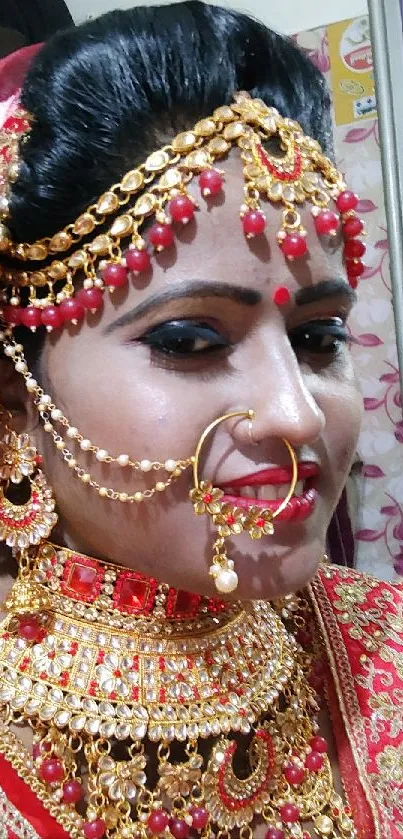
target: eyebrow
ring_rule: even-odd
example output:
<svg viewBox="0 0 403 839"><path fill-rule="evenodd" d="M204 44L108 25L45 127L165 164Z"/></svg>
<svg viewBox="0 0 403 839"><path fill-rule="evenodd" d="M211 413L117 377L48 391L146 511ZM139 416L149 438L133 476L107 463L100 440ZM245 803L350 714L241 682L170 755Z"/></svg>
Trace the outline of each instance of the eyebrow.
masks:
<svg viewBox="0 0 403 839"><path fill-rule="evenodd" d="M152 296L138 306L124 314L107 326L104 334L109 334L117 329L122 328L133 323L151 311L159 308L169 302L186 298L202 298L211 297L228 299L247 306L255 306L262 302L264 296L256 290L225 283L199 280L186 282L178 287Z"/></svg>
<svg viewBox="0 0 403 839"><path fill-rule="evenodd" d="M353 304L357 301L357 294L348 284L342 277L320 281L311 286L298 290L295 295L295 302L297 306L305 305L322 300L338 296L342 296L347 297L350 303Z"/></svg>
<svg viewBox="0 0 403 839"><path fill-rule="evenodd" d="M264 296L257 290L226 283L203 280L185 282L179 287L168 290L162 293L153 295L133 309L123 314L106 327L104 334L108 335L117 329L120 329L132 324L146 315L170 302L183 299L212 297L229 299L246 306L255 306L262 302ZM346 296L352 304L356 302L357 296L354 290L341 277L336 279L324 280L306 288L301 289L295 293L295 304L300 306L337 296Z"/></svg>

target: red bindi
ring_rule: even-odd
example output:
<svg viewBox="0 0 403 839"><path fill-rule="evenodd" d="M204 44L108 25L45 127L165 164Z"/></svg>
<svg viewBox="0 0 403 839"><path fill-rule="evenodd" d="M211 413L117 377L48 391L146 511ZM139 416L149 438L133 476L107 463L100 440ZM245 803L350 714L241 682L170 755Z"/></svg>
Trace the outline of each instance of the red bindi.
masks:
<svg viewBox="0 0 403 839"><path fill-rule="evenodd" d="M281 306L285 305L290 302L291 298L291 294L287 287L283 286L278 286L274 291L272 297L273 301L276 305Z"/></svg>

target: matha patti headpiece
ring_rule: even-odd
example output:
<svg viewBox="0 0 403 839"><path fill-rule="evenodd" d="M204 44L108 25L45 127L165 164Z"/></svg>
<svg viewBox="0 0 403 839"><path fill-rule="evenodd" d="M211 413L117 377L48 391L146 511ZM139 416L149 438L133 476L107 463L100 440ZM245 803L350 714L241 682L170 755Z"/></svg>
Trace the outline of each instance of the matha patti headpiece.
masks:
<svg viewBox="0 0 403 839"><path fill-rule="evenodd" d="M5 223L0 225L0 250L4 262L0 270L0 283L4 288L3 320L10 327L23 324L33 330L41 326L58 329L66 322L78 323L87 310L96 311L104 305L102 291L127 285L130 271L136 274L150 270L152 253L174 245L176 225L189 222L195 216L196 204L188 189L189 182L197 175L203 197L207 200L222 190L225 178L215 164L237 146L243 165L243 194L240 210L243 232L247 238L265 234L266 224L261 200L268 200L282 207L281 227L277 234L278 244L287 259L302 258L308 251L306 231L302 223L300 209L308 201L311 205L318 236L334 236L341 224L345 241L344 253L349 284L355 287L364 268L361 258L366 250L363 242L357 238L363 230L363 224L356 214L358 197L347 189L342 176L330 159L324 155L318 142L304 135L298 122L282 117L275 109L243 92L235 94L233 103L216 109L211 117L200 119L192 130L180 133L165 147L149 155L145 162L126 174L73 222L53 235L32 243L15 242ZM16 134L23 136L29 131L29 118L20 114L4 127L0 142L0 154L3 159L3 193L1 201L3 216L7 214L9 182L17 177ZM74 283L76 276L84 277L83 288L76 293ZM276 155L267 149L277 143ZM141 232L147 222L146 238Z"/></svg>

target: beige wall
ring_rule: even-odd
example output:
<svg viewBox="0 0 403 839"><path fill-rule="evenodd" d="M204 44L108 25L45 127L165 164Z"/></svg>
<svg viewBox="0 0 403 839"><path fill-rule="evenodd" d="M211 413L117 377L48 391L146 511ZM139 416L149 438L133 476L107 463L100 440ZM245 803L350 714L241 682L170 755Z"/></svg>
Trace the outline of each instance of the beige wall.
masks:
<svg viewBox="0 0 403 839"><path fill-rule="evenodd" d="M281 0L277 2L273 0L233 0L227 3L221 0L221 4L231 6L250 13L259 18L276 30L291 34L307 30L339 20L355 17L367 13L367 0L340 0L336 3L332 0ZM76 21L81 21L90 15L95 16L116 7L125 8L138 4L147 4L147 0L139 0L137 4L134 0L66 0L68 5ZM159 2L168 2L171 0L159 0Z"/></svg>

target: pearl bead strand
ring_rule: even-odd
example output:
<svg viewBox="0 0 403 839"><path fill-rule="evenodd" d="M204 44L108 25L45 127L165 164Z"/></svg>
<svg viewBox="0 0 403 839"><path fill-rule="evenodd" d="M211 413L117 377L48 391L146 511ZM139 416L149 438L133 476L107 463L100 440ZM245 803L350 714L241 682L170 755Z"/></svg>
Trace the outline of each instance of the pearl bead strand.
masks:
<svg viewBox="0 0 403 839"><path fill-rule="evenodd" d="M56 448L61 454L68 467L72 470L81 482L96 490L100 497L127 503L139 503L146 499L150 499L157 493L165 491L193 462L193 457L182 460L168 459L163 463L146 459L139 461L133 461L128 454L111 455L107 450L97 446L88 438L84 438L76 427L72 426L61 410L55 406L50 396L44 392L29 370L25 359L22 345L14 342L5 345L4 350L6 356L13 360L16 371L23 376L28 393L34 397L34 403L43 422L44 431L52 436ZM109 487L103 486L93 479L90 472L80 466L66 442L65 437L75 443L83 453L89 453L94 456L99 463L114 463L123 468L129 467L144 474L154 471L164 470L170 475L165 481L157 481L154 487L132 494L121 492ZM64 436L58 433L55 427L55 423L62 426Z"/></svg>

